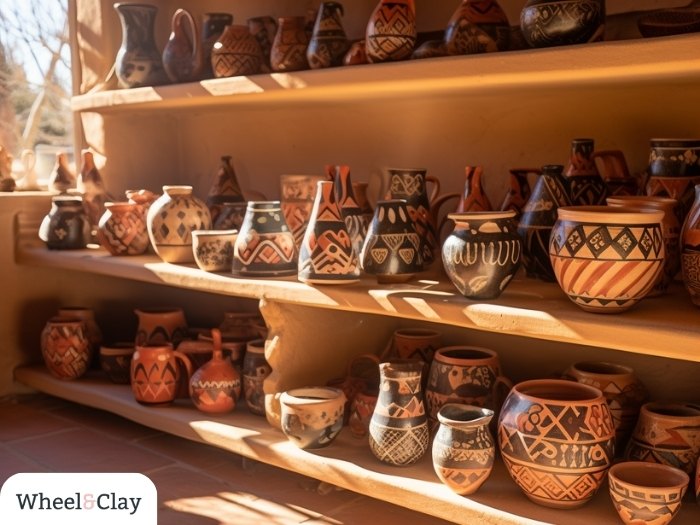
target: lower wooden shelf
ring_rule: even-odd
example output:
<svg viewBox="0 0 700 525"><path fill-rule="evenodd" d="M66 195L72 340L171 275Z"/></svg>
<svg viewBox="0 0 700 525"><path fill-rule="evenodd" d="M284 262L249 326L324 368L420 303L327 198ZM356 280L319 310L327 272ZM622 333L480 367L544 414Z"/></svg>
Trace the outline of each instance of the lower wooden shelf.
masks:
<svg viewBox="0 0 700 525"><path fill-rule="evenodd" d="M617 524L619 519L612 506L605 484L589 504L578 510L558 510L542 507L529 501L510 478L501 461L497 461L491 476L475 495L464 497L456 495L438 481L433 471L429 454L413 466L402 468L386 466L374 458L365 440L354 439L346 429L328 448L312 451L301 450L287 440L281 432L269 426L265 418L251 414L241 407L228 415L215 417L199 412L186 400L179 400L167 407L149 407L136 403L128 386L111 384L96 373L76 381L63 381L52 377L42 365L19 367L15 372L16 380L39 391L81 404L108 411L138 423L191 440L219 447L252 459L297 472L340 487L458 523L472 524L559 523L568 525ZM675 525L700 524L700 506L694 504L689 491L683 506L674 521Z"/></svg>

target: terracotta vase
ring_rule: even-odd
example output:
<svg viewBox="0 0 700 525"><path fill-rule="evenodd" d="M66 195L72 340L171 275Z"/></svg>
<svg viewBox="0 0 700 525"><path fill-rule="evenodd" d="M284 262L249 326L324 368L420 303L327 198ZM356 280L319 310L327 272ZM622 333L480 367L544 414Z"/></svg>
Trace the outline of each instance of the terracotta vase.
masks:
<svg viewBox="0 0 700 525"><path fill-rule="evenodd" d="M135 349L134 342L118 342L101 346L99 350L99 359L100 367L105 373L111 382L118 384L130 384L130 365Z"/></svg>
<svg viewBox="0 0 700 525"><path fill-rule="evenodd" d="M205 201L212 217L212 222L216 223L222 207L226 203L245 203L245 198L236 174L230 155L221 156L220 164L217 170L214 181L210 188Z"/></svg>
<svg viewBox="0 0 700 525"><path fill-rule="evenodd" d="M680 250L682 277L685 288L689 292L691 300L696 306L700 306L700 184L695 186L695 201L687 215L682 228L680 239Z"/></svg>
<svg viewBox="0 0 700 525"><path fill-rule="evenodd" d="M476 54L481 53L507 50L509 46L510 24L505 13L496 0L463 0L448 22L444 38L448 54L455 55Z"/></svg>
<svg viewBox="0 0 700 525"><path fill-rule="evenodd" d="M608 196L634 196L639 195L640 189L640 181L631 175L623 152L619 150L599 150L594 152L592 157L600 166L599 170L605 182Z"/></svg>
<svg viewBox="0 0 700 525"><path fill-rule="evenodd" d="M304 17L292 16L290 17L280 17L278 20L278 29L273 42L270 57L270 62L272 70L276 72L285 72L309 69L309 65L306 56L306 51L309 44L309 36L305 27L306 21Z"/></svg>
<svg viewBox="0 0 700 525"><path fill-rule="evenodd" d="M280 395L281 414L281 429L290 441L302 449L315 449L324 448L331 444L342 430L345 396L342 390L328 387L308 387L292 389L284 392Z"/></svg>
<svg viewBox="0 0 700 525"><path fill-rule="evenodd" d="M146 86L156 86L168 83L168 78L163 67L162 56L156 45L154 31L155 21L158 9L155 5L131 3L115 3L114 7L118 13L122 27L122 42L117 54L115 62L115 72L121 88L130 88Z"/></svg>
<svg viewBox="0 0 700 525"><path fill-rule="evenodd" d="M465 183L456 208L456 213L490 211L493 209L487 195L484 190L482 178L484 169L480 166L467 166L465 169Z"/></svg>
<svg viewBox="0 0 700 525"><path fill-rule="evenodd" d="M615 432L608 405L599 389L567 380L533 380L516 384L504 402L498 424L498 440L502 458L511 477L533 502L549 507L567 509L577 508L588 502L601 486L613 461Z"/></svg>
<svg viewBox="0 0 700 525"><path fill-rule="evenodd" d="M241 393L241 375L234 367L230 359L223 357L221 333L218 329L212 329L213 349L212 359L200 367L193 373L190 379L190 396L196 408L206 413L221 414L229 412L234 409Z"/></svg>
<svg viewBox="0 0 700 525"><path fill-rule="evenodd" d="M353 42L345 55L343 59L343 65L347 66L365 64L369 62L366 54L366 50L365 39L361 39L363 40Z"/></svg>
<svg viewBox="0 0 700 525"><path fill-rule="evenodd" d="M546 47L586 43L602 40L604 36L605 22L605 0L529 0L521 11L520 24L524 38L531 47Z"/></svg>
<svg viewBox="0 0 700 525"><path fill-rule="evenodd" d="M416 14L414 0L380 0L370 17L366 30L365 43L367 60L371 63L402 60L410 57L415 45L417 36L416 25Z"/></svg>
<svg viewBox="0 0 700 525"><path fill-rule="evenodd" d="M109 201L115 200L108 193L100 173L95 164L93 153L87 149L82 151L82 162L80 171L77 182L77 189L82 195L84 208L93 231L96 232L100 219L105 211L105 204Z"/></svg>
<svg viewBox="0 0 700 525"><path fill-rule="evenodd" d="M233 15L221 12L212 12L203 14L202 19L201 54L202 66L201 79L209 79L214 77L212 66L211 55L214 45L221 35L226 27L233 24Z"/></svg>
<svg viewBox="0 0 700 525"><path fill-rule="evenodd" d="M574 206L597 205L605 204L605 200L607 196L607 187L598 170L593 157L594 149L594 141L590 139L574 139L571 143L571 147L569 161L565 169L564 174L568 181L568 188L571 202Z"/></svg>
<svg viewBox="0 0 700 525"><path fill-rule="evenodd" d="M334 181L319 181L313 207L299 253L298 266L298 277L300 281L312 284L345 284L359 281L360 272L357 255L353 245L352 240L338 206L334 189Z"/></svg>
<svg viewBox="0 0 700 525"><path fill-rule="evenodd" d="M50 211L43 219L38 232L40 239L44 241L49 249L56 250L84 249L91 240L91 225L83 206L82 198L78 196L59 195L52 197L52 203Z"/></svg>
<svg viewBox="0 0 700 525"><path fill-rule="evenodd" d="M265 357L265 341L261 339L248 342L243 360L243 390L246 404L250 412L256 415L265 416L265 400L264 381L273 371Z"/></svg>
<svg viewBox="0 0 700 525"><path fill-rule="evenodd" d="M359 439L367 439L369 432L369 426L371 418L376 406L378 397L378 387L371 391L367 390L363 390L356 393L353 398L350 408L350 414L348 420L348 425L352 436Z"/></svg>
<svg viewBox="0 0 700 525"><path fill-rule="evenodd" d="M163 186L163 194L150 207L147 216L147 227L150 241L157 255L164 261L170 263L194 263L191 231L196 230L209 230L212 226L211 215L205 203L193 195L193 186Z"/></svg>
<svg viewBox="0 0 700 525"><path fill-rule="evenodd" d="M439 426L432 445L432 459L434 469L439 479L454 492L463 496L475 493L488 478L492 470L495 457L495 443L488 426L495 413L490 409L468 405L451 403L443 406L438 413Z"/></svg>
<svg viewBox="0 0 700 525"><path fill-rule="evenodd" d="M601 390L608 404L615 429L616 437L615 445L617 455L622 455L626 444L634 428L641 406L646 402L648 395L646 389L630 367L614 363L586 361L573 364L564 372L564 377L592 386Z"/></svg>
<svg viewBox="0 0 700 525"><path fill-rule="evenodd" d="M264 58L258 42L246 25L232 25L226 27L213 46L211 53L211 61L213 73L216 78L229 77L245 75L253 75L260 72Z"/></svg>
<svg viewBox="0 0 700 525"><path fill-rule="evenodd" d="M291 275L297 275L297 254L292 233L289 229L282 214L280 201L250 201L234 247L234 258L232 266L232 273L237 276L268 277Z"/></svg>
<svg viewBox="0 0 700 525"><path fill-rule="evenodd" d="M299 250L303 239L316 195L318 181L326 180L326 176L318 175L294 174L282 174L280 178L281 206L287 224L293 234L297 250Z"/></svg>
<svg viewBox="0 0 700 525"><path fill-rule="evenodd" d="M250 32L257 40L263 55L263 67L261 68L263 72L269 72L271 68L270 63L270 58L272 46L277 30L277 22L272 16L260 16L250 18L246 21Z"/></svg>
<svg viewBox="0 0 700 525"><path fill-rule="evenodd" d="M181 381L181 374L178 362L182 363L187 373L187 382L193 371L189 358L181 352L173 349L173 345L169 343L151 345L137 345L131 361L131 388L136 401L145 404L159 405L171 403L176 397L178 385Z"/></svg>
<svg viewBox="0 0 700 525"><path fill-rule="evenodd" d="M519 221L523 213L523 211L532 193L530 183L528 176L532 174L536 175L540 175L543 170L536 168L513 168L509 170L509 186L499 208L501 211L512 210L516 212L515 220Z"/></svg>
<svg viewBox="0 0 700 525"><path fill-rule="evenodd" d="M421 239L418 234L405 201L401 199L378 201L373 219L369 226L366 238L360 256L361 266L365 273L376 276L379 283L393 283L409 281L416 273L423 270L423 259L421 253Z"/></svg>
<svg viewBox="0 0 700 525"><path fill-rule="evenodd" d="M392 338L392 343L393 349L392 354L401 359L413 359L420 360L426 363L431 363L434 357L434 353L442 346L442 334L436 330L417 328L395 329Z"/></svg>
<svg viewBox="0 0 700 525"><path fill-rule="evenodd" d="M556 280L549 255L549 245L552 229L557 220L557 215L559 207L571 205L567 180L563 178L563 165L546 165L542 167L541 173L524 208L519 221L518 232L523 240L522 262L528 276L540 279L547 282L552 282Z"/></svg>
<svg viewBox="0 0 700 525"><path fill-rule="evenodd" d="M640 410L637 422L625 451L625 459L632 461L644 461L665 464L679 469L689 474L693 474L700 454L700 406L689 403L650 402L643 405Z"/></svg>
<svg viewBox="0 0 700 525"><path fill-rule="evenodd" d="M427 418L425 412L421 382L422 363L418 361L394 361L379 364L380 386L378 400L369 425L369 442L372 453L382 462L395 466L404 466L413 464L423 457L429 447L429 432Z"/></svg>
<svg viewBox="0 0 700 525"><path fill-rule="evenodd" d="M360 254L366 236L369 223L366 215L361 208L355 195L349 166L345 165L340 165L336 166L326 166L326 171L329 179L334 181L334 189L336 201L352 243L352 247L356 254Z"/></svg>
<svg viewBox="0 0 700 525"><path fill-rule="evenodd" d="M522 240L517 231L517 227L514 221L515 211L492 212L455 213L447 215L455 224L455 229L444 242L442 248L442 260L446 274L461 294L470 299L488 300L497 298L503 292L519 269L522 249Z"/></svg>
<svg viewBox="0 0 700 525"><path fill-rule="evenodd" d="M146 218L140 205L127 202L107 202L105 206L105 211L98 224L98 239L101 246L115 256L128 255L142 255L147 251L150 245L146 223Z"/></svg>
<svg viewBox="0 0 700 525"><path fill-rule="evenodd" d="M343 27L341 18L344 14L342 3L332 2L321 2L316 19L306 54L309 65L312 69L324 68L341 65L345 54L349 47L349 43Z"/></svg>
<svg viewBox="0 0 700 525"><path fill-rule="evenodd" d="M162 57L164 69L171 82L176 83L197 81L202 75L202 52L197 25L190 12L185 9L180 8L175 11L171 21L171 33L164 47Z"/></svg>
<svg viewBox="0 0 700 525"><path fill-rule="evenodd" d="M57 316L48 320L43 329L40 336L42 358L48 370L54 377L64 380L74 380L84 375L88 369L92 354L92 348L89 340L85 323L76 317L63 317Z"/></svg>
<svg viewBox="0 0 700 525"><path fill-rule="evenodd" d="M638 210L622 207L598 206L574 206L558 208L559 217L552 230L549 248L550 258L556 279L564 293L576 304L584 310L595 313L621 313L633 307L650 292L663 269L665 250L662 229L663 212L656 210Z"/></svg>
<svg viewBox="0 0 700 525"><path fill-rule="evenodd" d="M61 194L65 194L68 190L76 185L76 176L71 170L69 164L67 155L63 152L56 153L56 160L49 177L48 188Z"/></svg>
<svg viewBox="0 0 700 525"><path fill-rule="evenodd" d="M187 337L189 330L185 317L184 312L181 308L165 307L156 307L154 308L138 308L134 310L138 321L135 340L136 346L154 345L170 343L175 347Z"/></svg>

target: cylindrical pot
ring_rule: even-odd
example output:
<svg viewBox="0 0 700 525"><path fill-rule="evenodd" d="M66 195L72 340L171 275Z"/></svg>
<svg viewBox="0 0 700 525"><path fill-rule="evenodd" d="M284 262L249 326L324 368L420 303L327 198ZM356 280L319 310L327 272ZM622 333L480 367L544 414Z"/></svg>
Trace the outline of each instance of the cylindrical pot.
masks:
<svg viewBox="0 0 700 525"><path fill-rule="evenodd" d="M176 307L155 307L153 308L138 308L133 311L138 317L138 323L135 340L135 344L139 346L172 343L174 348L188 336L188 326L182 308Z"/></svg>
<svg viewBox="0 0 700 525"><path fill-rule="evenodd" d="M439 427L432 445L432 459L434 469L439 479L449 488L460 495L469 495L477 491L490 475L495 457L495 443L488 426L495 412L490 409L468 405L451 403L443 406L438 413Z"/></svg>
<svg viewBox="0 0 700 525"><path fill-rule="evenodd" d="M407 59L411 56L415 45L417 36L416 23L416 14L414 0L380 0L371 15L366 28L365 43L366 55L369 62L374 63Z"/></svg>
<svg viewBox="0 0 700 525"><path fill-rule="evenodd" d="M663 211L635 210L623 207L596 206L559 207L557 221L552 230L549 247L550 258L555 275L561 288L573 302L586 311L597 313L619 313L627 310L636 304L650 292L663 269L665 250L661 223L664 215Z"/></svg>
<svg viewBox="0 0 700 525"><path fill-rule="evenodd" d="M247 25L228 25L213 46L211 53L211 63L214 76L218 78L246 75L251 75L259 73L263 64L263 53L257 40L250 32Z"/></svg>
<svg viewBox="0 0 700 525"><path fill-rule="evenodd" d="M412 464L419 460L429 448L429 432L427 419L424 407L421 379L423 364L419 361L393 361L379 364L380 384L378 400L369 424L369 442L372 453L382 462L395 466L404 466Z"/></svg>
<svg viewBox="0 0 700 525"><path fill-rule="evenodd" d="M44 241L49 249L84 249L91 240L91 225L83 206L82 198L78 196L59 195L52 197L52 205L50 211L43 219L39 229L39 238Z"/></svg>
<svg viewBox="0 0 700 525"><path fill-rule="evenodd" d="M212 228L211 214L205 203L193 195L193 186L163 186L163 194L150 206L147 217L147 226L150 241L156 253L163 261L171 263L195 263L192 248L192 240L191 231L196 230L208 230Z"/></svg>
<svg viewBox="0 0 700 525"><path fill-rule="evenodd" d="M107 202L105 206L106 210L100 219L98 227L98 238L101 245L113 255L140 255L146 252L150 244L146 223L146 218L139 204L127 202Z"/></svg>
<svg viewBox="0 0 700 525"><path fill-rule="evenodd" d="M605 0L529 0L521 11L520 22L523 36L529 45L535 48L587 43L602 40L604 36L605 20Z"/></svg>
<svg viewBox="0 0 700 525"><path fill-rule="evenodd" d="M81 320L75 317L56 316L48 320L41 333L41 349L42 357L50 373L55 377L65 380L72 380L81 377L87 370L92 355L92 351L85 323Z"/></svg>
<svg viewBox="0 0 700 525"><path fill-rule="evenodd" d="M335 439L342 429L344 409L346 399L342 390L329 387L308 387L292 389L282 393L280 397L281 415L281 429L291 442L303 449L316 449L326 447Z"/></svg>
<svg viewBox="0 0 700 525"><path fill-rule="evenodd" d="M695 186L695 200L684 222L681 233L681 265L683 282L690 295L692 301L696 306L700 306L700 184Z"/></svg>
<svg viewBox="0 0 700 525"><path fill-rule="evenodd" d="M241 393L241 377L231 361L223 356L221 333L218 329L212 329L213 351L211 360L200 367L192 374L189 384L189 389L190 396L196 408L206 413L221 414L229 412L233 410Z"/></svg>
<svg viewBox="0 0 700 525"><path fill-rule="evenodd" d="M266 360L265 355L265 341L260 339L247 342L246 349L243 360L243 390L246 403L250 412L256 415L265 416L265 402L264 381L272 372L272 368Z"/></svg>
<svg viewBox="0 0 700 525"><path fill-rule="evenodd" d="M189 380L192 373L192 366L186 355L174 349L172 343L151 345L137 346L131 361L131 387L135 398L138 402L146 404L167 404L175 400L180 380L180 369L178 361L184 365Z"/></svg>
<svg viewBox="0 0 700 525"><path fill-rule="evenodd" d="M498 438L501 455L509 473L528 498L536 503L553 508L572 509L582 506L592 498L600 487L613 460L615 432L608 405L600 390L590 386L566 380L533 380L515 384L503 405L498 425Z"/></svg>
<svg viewBox="0 0 700 525"><path fill-rule="evenodd" d="M445 270L452 283L466 298L486 300L497 298L505 289L519 268L522 249L522 240L517 231L517 226L514 221L515 210L450 214L447 216L455 222L455 228L442 245L442 259Z"/></svg>

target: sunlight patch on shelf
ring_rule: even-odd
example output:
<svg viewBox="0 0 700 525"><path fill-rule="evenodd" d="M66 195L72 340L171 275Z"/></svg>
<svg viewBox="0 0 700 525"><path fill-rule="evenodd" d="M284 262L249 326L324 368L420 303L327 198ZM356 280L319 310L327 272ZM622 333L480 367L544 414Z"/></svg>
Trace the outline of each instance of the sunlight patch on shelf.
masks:
<svg viewBox="0 0 700 525"><path fill-rule="evenodd" d="M206 441L210 443L215 444L233 440L240 441L250 437L258 437L261 433L257 430L243 428L209 420L196 420L190 422L189 425L196 433Z"/></svg>
<svg viewBox="0 0 700 525"><path fill-rule="evenodd" d="M479 303L467 306L461 311L476 327L506 332L523 333L551 336L570 339L583 339L580 335L556 318L546 312L505 306L500 305Z"/></svg>
<svg viewBox="0 0 700 525"><path fill-rule="evenodd" d="M259 83L246 76L237 76L233 77L229 77L222 81L218 79L205 80L200 83L205 90L212 96L221 96L246 94L263 93L265 90Z"/></svg>
<svg viewBox="0 0 700 525"><path fill-rule="evenodd" d="M410 290L402 287L402 289L394 290L381 289L377 290L369 290L368 294L376 301L378 305L388 312L398 312L391 299L391 295L400 296L396 299L402 299L423 315L432 319L440 319L439 315L429 306L424 298L416 297L422 295L434 297L450 297L455 294L440 291L420 290Z"/></svg>
<svg viewBox="0 0 700 525"><path fill-rule="evenodd" d="M303 80L297 75L292 74L288 73L271 73L270 76L280 87L287 89L302 89L307 87L307 83Z"/></svg>

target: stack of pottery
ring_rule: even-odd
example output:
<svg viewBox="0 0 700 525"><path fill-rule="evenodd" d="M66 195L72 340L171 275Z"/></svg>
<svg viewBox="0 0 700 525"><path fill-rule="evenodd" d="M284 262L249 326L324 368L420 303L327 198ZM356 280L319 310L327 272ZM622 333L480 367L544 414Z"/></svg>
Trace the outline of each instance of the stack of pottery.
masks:
<svg viewBox="0 0 700 525"><path fill-rule="evenodd" d="M462 0L461 4L454 13L445 30L444 41L448 54L455 55L473 54L507 50L509 45L510 25L506 15L496 0Z"/></svg>
<svg viewBox="0 0 700 525"><path fill-rule="evenodd" d="M280 176L281 196L281 205L285 220L294 237L295 244L298 250L302 240L306 231L306 228L313 206L319 181L326 180L322 175L284 174Z"/></svg>

